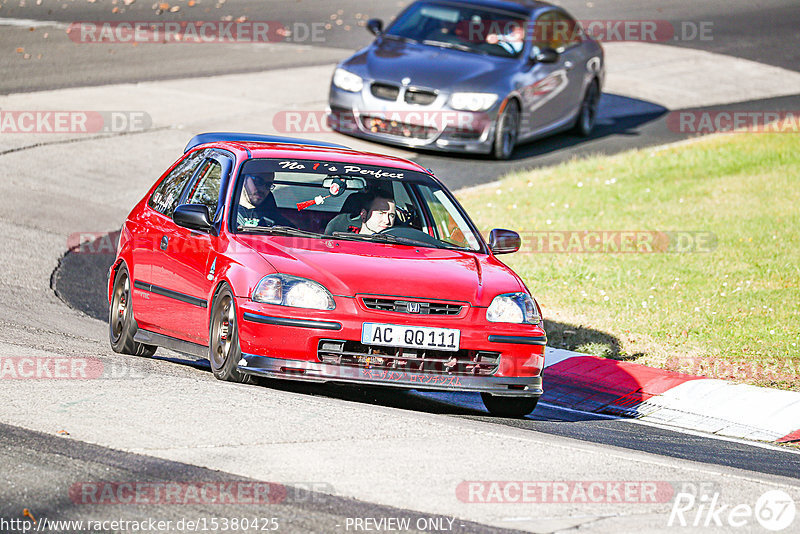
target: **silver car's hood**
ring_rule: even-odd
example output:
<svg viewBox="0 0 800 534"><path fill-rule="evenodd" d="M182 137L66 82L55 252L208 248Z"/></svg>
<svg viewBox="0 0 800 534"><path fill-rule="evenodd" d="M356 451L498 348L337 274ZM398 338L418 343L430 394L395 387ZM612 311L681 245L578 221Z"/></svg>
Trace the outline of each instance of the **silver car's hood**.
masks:
<svg viewBox="0 0 800 534"><path fill-rule="evenodd" d="M516 60L462 51L383 38L379 38L370 46L359 52L343 64L345 68L359 75L370 79L401 84L404 78L410 78L409 85L449 91L455 90L466 91L495 91L498 81L505 79L509 70L513 70Z"/></svg>

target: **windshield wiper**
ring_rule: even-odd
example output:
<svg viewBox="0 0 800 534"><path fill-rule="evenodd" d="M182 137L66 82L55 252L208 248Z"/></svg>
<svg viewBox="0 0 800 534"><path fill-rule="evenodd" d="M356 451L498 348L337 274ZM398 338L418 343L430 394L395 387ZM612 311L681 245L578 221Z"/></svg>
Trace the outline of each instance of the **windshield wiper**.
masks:
<svg viewBox="0 0 800 534"><path fill-rule="evenodd" d="M477 52L469 47L465 45L447 42L435 40L425 40L421 43L427 45L439 46L439 47L455 49L467 52Z"/></svg>
<svg viewBox="0 0 800 534"><path fill-rule="evenodd" d="M237 232L247 231L251 231L273 235L281 235L318 238L323 237L323 235L318 233L299 229L283 225L278 225L274 226L237 226Z"/></svg>
<svg viewBox="0 0 800 534"><path fill-rule="evenodd" d="M387 38L389 38L394 40L398 40L404 42L408 42L418 44L418 41L412 38L394 34L390 34L386 33L381 36Z"/></svg>
<svg viewBox="0 0 800 534"><path fill-rule="evenodd" d="M471 248L452 244L440 240L440 244L437 244L437 247L440 248L451 250L474 252Z"/></svg>
<svg viewBox="0 0 800 534"><path fill-rule="evenodd" d="M370 241L390 243L396 243L401 242L399 237L389 234L359 234L348 232L333 232L332 236L338 238L359 241Z"/></svg>
<svg viewBox="0 0 800 534"><path fill-rule="evenodd" d="M348 239L360 241L368 241L388 243L416 246L423 246L427 247L431 245L425 242L412 239L413 238L400 237L390 234L381 233L375 234L358 234L346 232L334 232L332 236L342 239Z"/></svg>
<svg viewBox="0 0 800 534"><path fill-rule="evenodd" d="M341 239L348 239L356 241L368 241L388 243L399 244L411 246L422 246L428 248L440 248L435 244L406 237L401 237L390 234L381 233L375 234L358 234L347 232L334 232L331 236Z"/></svg>

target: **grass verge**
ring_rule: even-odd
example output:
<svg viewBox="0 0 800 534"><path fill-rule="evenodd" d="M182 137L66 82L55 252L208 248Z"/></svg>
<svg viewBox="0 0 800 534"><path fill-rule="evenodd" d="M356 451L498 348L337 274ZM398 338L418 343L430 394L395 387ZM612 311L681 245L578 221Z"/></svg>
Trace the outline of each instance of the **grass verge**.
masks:
<svg viewBox="0 0 800 534"><path fill-rule="evenodd" d="M689 373L800 391L800 148L800 136L788 134L732 134L702 139L689 144L572 161L552 168L513 173L498 183L456 193L480 228L511 228L523 235L521 251L501 258L521 275L543 309L550 345Z"/></svg>

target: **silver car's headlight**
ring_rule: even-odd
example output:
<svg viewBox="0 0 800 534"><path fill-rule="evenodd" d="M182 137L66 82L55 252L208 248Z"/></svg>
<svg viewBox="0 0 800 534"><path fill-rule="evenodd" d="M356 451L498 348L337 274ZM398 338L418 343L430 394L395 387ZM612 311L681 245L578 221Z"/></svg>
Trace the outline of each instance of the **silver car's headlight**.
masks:
<svg viewBox="0 0 800 534"><path fill-rule="evenodd" d="M462 92L452 94L450 101L450 105L453 109L465 111L486 111L497 101L498 95L490 93L483 93Z"/></svg>
<svg viewBox="0 0 800 534"><path fill-rule="evenodd" d="M251 299L258 302L294 307L327 310L333 310L335 306L334 300L330 292L321 284L312 280L284 274L273 274L263 277L254 290Z"/></svg>
<svg viewBox="0 0 800 534"><path fill-rule="evenodd" d="M363 86L363 79L357 75L341 68L336 68L333 77L333 84L337 87L345 91L352 92L358 92L362 90Z"/></svg>
<svg viewBox="0 0 800 534"><path fill-rule="evenodd" d="M487 310L487 320L490 322L499 322L529 324L538 324L541 320L539 311L531 296L523 292L513 293L502 294L495 297Z"/></svg>

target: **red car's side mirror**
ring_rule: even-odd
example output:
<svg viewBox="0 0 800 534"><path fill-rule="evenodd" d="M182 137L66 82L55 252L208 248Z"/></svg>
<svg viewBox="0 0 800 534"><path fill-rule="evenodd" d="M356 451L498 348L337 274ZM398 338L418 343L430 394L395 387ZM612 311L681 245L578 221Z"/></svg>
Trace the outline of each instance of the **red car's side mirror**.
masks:
<svg viewBox="0 0 800 534"><path fill-rule="evenodd" d="M512 253L518 251L521 245L521 239L518 233L510 230L500 229L494 229L490 231L489 242L489 249L495 254Z"/></svg>
<svg viewBox="0 0 800 534"><path fill-rule="evenodd" d="M179 226L187 228L192 230L196 230L216 234L215 229L207 206L202 204L183 204L177 206L173 214L173 221Z"/></svg>

